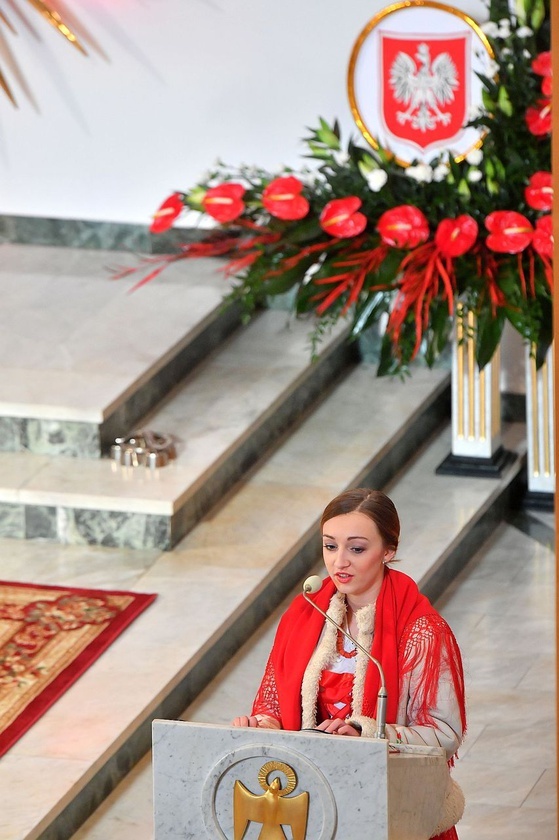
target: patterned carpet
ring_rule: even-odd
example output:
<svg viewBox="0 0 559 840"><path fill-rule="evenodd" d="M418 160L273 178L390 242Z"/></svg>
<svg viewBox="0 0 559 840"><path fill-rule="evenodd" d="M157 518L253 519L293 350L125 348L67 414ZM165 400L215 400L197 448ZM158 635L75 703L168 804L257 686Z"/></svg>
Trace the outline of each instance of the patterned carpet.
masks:
<svg viewBox="0 0 559 840"><path fill-rule="evenodd" d="M0 581L0 756L4 754L154 599L155 595L27 584Z"/></svg>

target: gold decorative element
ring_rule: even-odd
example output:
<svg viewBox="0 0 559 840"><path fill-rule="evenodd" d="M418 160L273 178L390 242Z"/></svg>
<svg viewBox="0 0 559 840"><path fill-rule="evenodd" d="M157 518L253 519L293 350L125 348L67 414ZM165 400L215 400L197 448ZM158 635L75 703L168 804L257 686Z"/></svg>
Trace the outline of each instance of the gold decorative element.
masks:
<svg viewBox="0 0 559 840"><path fill-rule="evenodd" d="M529 443L532 460L532 472L535 477L550 477L552 473L551 442L550 436L551 432L550 425L546 422L549 415L552 397L550 393L549 382L549 371L547 359L543 363L538 371L536 364L536 347L532 345L532 350L529 360L530 369L532 424L532 433ZM540 456L540 441L543 448ZM539 394L538 383L541 389Z"/></svg>
<svg viewBox="0 0 559 840"><path fill-rule="evenodd" d="M551 459L550 428L549 422L542 427L542 432L544 451L544 474L547 478L551 475L552 469ZM542 416L547 418L550 414L550 408L551 396L549 392L548 381L548 365L547 361L542 364L541 372L543 392Z"/></svg>
<svg viewBox="0 0 559 840"><path fill-rule="evenodd" d="M457 355L457 376L460 386L457 390L458 400L457 436L463 439L465 431L464 425L465 421L464 393L461 385L464 381L464 349L463 304L458 304L457 311L456 329Z"/></svg>
<svg viewBox="0 0 559 840"><path fill-rule="evenodd" d="M269 787L268 777L273 770L283 772L287 780L287 784L285 788L278 788L278 795L283 796L287 795L293 791L297 784L297 776L294 770L288 765L282 762L274 761L270 761L263 765L258 774L258 781L263 790L267 791Z"/></svg>
<svg viewBox="0 0 559 840"><path fill-rule="evenodd" d="M84 55L88 54L75 33L51 4L45 0L27 0L30 4L46 21L60 32L66 40L79 50ZM0 69L0 86L8 97L14 106L17 107L17 102L7 81ZM17 34L16 30L7 16L3 11L0 11L0 24L4 24L13 34Z"/></svg>
<svg viewBox="0 0 559 840"><path fill-rule="evenodd" d="M467 314L468 331L467 346L468 370L468 414L469 420L468 437L471 441L475 439L475 400L476 392L475 388L476 380L475 375L476 371L475 350L475 344L473 336L473 331L475 328L475 323L473 313L469 310Z"/></svg>
<svg viewBox="0 0 559 840"><path fill-rule="evenodd" d="M291 798L285 798L297 787L297 776L293 768L283 762L269 761L262 766L258 774L258 781L265 793L259 796L252 793L238 779L234 786L234 840L242 840L250 821L263 824L258 840L285 840L286 836L281 825L290 825L294 840L305 840L308 816L309 792L303 792ZM276 770L283 773L287 780L286 786L282 787L281 777L277 776L269 783L269 775Z"/></svg>
<svg viewBox="0 0 559 840"><path fill-rule="evenodd" d="M474 441L478 439L484 442L487 438L487 415L485 369L478 371L475 356L475 332L476 326L474 314L469 310L465 312L463 304L459 304L457 308L457 324L456 328L457 350L457 372L459 385L458 400L457 436L462 439L466 439L465 418L466 405L468 412L468 423L467 440ZM467 366L467 403L464 402L464 377ZM479 412L478 418L479 430L476 435L476 399ZM463 322L465 317L467 326L465 330ZM476 383L476 371L478 378ZM493 427L492 432L496 431Z"/></svg>
<svg viewBox="0 0 559 840"><path fill-rule="evenodd" d="M541 468L540 465L538 439L539 424L538 409L537 378L537 373L535 353L533 352L529 360L531 371L531 375L530 379L532 391L532 398L531 402L532 410L532 427L534 431L529 442L531 449L533 468L533 472L535 476L539 477ZM533 344L531 349L534 350Z"/></svg>
<svg viewBox="0 0 559 840"><path fill-rule="evenodd" d="M495 373L500 367L500 347L496 349L490 364L480 370L477 365L475 348L477 324L475 314L461 302L457 303L453 385L453 440L459 447L452 446L454 454L466 457L492 457L492 446L500 437L500 389L499 376Z"/></svg>

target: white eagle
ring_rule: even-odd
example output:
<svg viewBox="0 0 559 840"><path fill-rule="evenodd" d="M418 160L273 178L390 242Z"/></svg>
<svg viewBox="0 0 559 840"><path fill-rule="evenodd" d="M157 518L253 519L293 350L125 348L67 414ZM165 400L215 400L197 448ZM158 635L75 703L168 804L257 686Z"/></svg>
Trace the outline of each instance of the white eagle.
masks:
<svg viewBox="0 0 559 840"><path fill-rule="evenodd" d="M446 125L451 121L451 113L442 111L440 107L454 101L454 92L459 86L458 72L455 64L448 52L441 53L431 62L429 46L425 43L419 43L416 54L417 65L410 55L404 52L399 52L394 60L390 69L390 85L397 102L401 102L408 110L396 112L397 121L402 124L409 122L413 128L424 132L435 129L438 122Z"/></svg>

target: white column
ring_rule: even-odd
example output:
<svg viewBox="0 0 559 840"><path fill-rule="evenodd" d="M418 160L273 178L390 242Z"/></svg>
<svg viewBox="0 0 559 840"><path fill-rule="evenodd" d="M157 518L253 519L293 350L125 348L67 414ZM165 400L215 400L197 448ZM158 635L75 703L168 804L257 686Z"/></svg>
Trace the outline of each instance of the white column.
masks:
<svg viewBox="0 0 559 840"><path fill-rule="evenodd" d="M497 349L491 361L480 371L475 358L475 316L470 312L466 312L459 306L457 317L455 336L453 343L452 378L452 456L491 459L501 445L501 405L499 384L500 364L500 348Z"/></svg>
<svg viewBox="0 0 559 840"><path fill-rule="evenodd" d="M554 494L555 490L553 378L553 344L547 352L545 360L541 367L537 370L535 356L528 345L526 351L526 384L528 487L529 493Z"/></svg>

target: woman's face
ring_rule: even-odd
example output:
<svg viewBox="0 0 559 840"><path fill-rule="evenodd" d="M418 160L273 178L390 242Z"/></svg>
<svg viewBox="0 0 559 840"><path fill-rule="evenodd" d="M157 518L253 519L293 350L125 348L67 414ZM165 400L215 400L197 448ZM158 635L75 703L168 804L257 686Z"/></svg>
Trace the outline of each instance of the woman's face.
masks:
<svg viewBox="0 0 559 840"><path fill-rule="evenodd" d="M354 512L334 517L323 524L323 556L327 571L339 591L348 597L350 605L356 608L375 601L381 586L384 571L383 562L394 557L394 550L386 548L376 525L370 517L360 512Z"/></svg>

